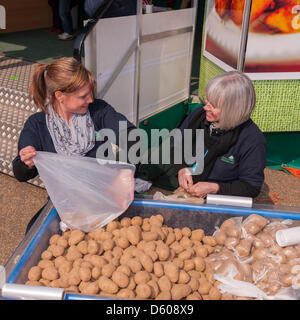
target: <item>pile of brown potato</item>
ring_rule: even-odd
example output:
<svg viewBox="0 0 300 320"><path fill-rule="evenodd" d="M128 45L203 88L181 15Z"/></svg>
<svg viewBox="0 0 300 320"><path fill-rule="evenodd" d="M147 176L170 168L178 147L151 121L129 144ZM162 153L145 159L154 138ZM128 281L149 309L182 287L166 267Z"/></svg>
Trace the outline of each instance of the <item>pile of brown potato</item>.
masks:
<svg viewBox="0 0 300 320"><path fill-rule="evenodd" d="M274 231L286 226L279 224L268 228L267 220L262 217L255 215L249 216L242 225L238 223L236 218L227 219L213 236L206 236L202 229L192 230L187 227L181 228L172 228L163 224L163 216L158 214L144 219L138 216L132 218L124 217L120 221L114 220L96 231L85 233L77 229L64 231L62 235L56 234L49 239L49 246L41 255L41 259L38 264L29 270L27 284L64 288L68 291L90 295L100 295L128 299L158 299L162 300L199 299L240 299L229 294L221 294L218 288L219 282L214 279L214 273L226 275L230 264L234 264L239 272L235 279L253 282L266 292L274 294L283 286L291 286L291 269L299 255L300 247L294 247L280 248L274 241ZM267 267L269 271L262 277L261 271Z"/></svg>

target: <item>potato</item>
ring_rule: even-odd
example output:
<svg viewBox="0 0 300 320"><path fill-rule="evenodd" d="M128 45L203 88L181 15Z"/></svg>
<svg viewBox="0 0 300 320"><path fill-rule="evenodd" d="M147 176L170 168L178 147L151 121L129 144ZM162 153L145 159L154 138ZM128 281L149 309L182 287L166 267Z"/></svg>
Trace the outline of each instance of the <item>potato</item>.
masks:
<svg viewBox="0 0 300 320"><path fill-rule="evenodd" d="M106 231L108 232L112 232L117 229L118 229L119 225L119 222L115 220L110 222L106 225Z"/></svg>
<svg viewBox="0 0 300 320"><path fill-rule="evenodd" d="M273 240L271 235L265 232L261 232L257 234L256 237L263 241L264 246L268 248L269 247L270 247L274 244L274 240Z"/></svg>
<svg viewBox="0 0 300 320"><path fill-rule="evenodd" d="M128 258L127 264L133 273L135 273L142 270L142 266L140 262L135 258L130 258L129 260Z"/></svg>
<svg viewBox="0 0 300 320"><path fill-rule="evenodd" d="M268 252L269 251L265 248L260 248L262 249L256 249L252 250L252 256L256 259L258 260L263 259L265 258Z"/></svg>
<svg viewBox="0 0 300 320"><path fill-rule="evenodd" d="M58 239L56 244L65 247L63 248L67 248L69 244L68 245L68 240L64 237L63 236Z"/></svg>
<svg viewBox="0 0 300 320"><path fill-rule="evenodd" d="M173 300L179 300L184 298L190 294L191 292L192 291L190 286L186 284L174 284L171 290L172 301Z"/></svg>
<svg viewBox="0 0 300 320"><path fill-rule="evenodd" d="M86 267L80 267L78 272L79 276L82 281L86 282L90 281L92 275L91 273L91 269Z"/></svg>
<svg viewBox="0 0 300 320"><path fill-rule="evenodd" d="M292 284L292 283L294 276L293 274L285 274L281 276L280 279L281 283L285 286L291 286Z"/></svg>
<svg viewBox="0 0 300 320"><path fill-rule="evenodd" d="M205 278L200 278L199 281L199 286L198 290L199 294L203 295L207 295L209 292L212 286L209 281Z"/></svg>
<svg viewBox="0 0 300 320"><path fill-rule="evenodd" d="M241 229L239 227L235 226L234 227L230 227L226 228L225 232L228 237L231 237L240 238L241 233Z"/></svg>
<svg viewBox="0 0 300 320"><path fill-rule="evenodd" d="M294 247L290 246L283 248L283 254L289 259L294 259L298 257L298 253L296 249Z"/></svg>
<svg viewBox="0 0 300 320"><path fill-rule="evenodd" d="M49 243L50 245L57 244L58 239L61 237L59 234L55 234L51 236L49 240Z"/></svg>
<svg viewBox="0 0 300 320"><path fill-rule="evenodd" d="M225 232L220 230L220 231L217 232L214 236L217 243L217 244L221 245L225 245L224 244L226 240L227 236Z"/></svg>
<svg viewBox="0 0 300 320"><path fill-rule="evenodd" d="M216 239L212 236L204 236L202 240L204 244L206 244L212 246L212 247L217 245Z"/></svg>
<svg viewBox="0 0 300 320"><path fill-rule="evenodd" d="M183 269L184 265L184 261L182 259L178 258L175 258L171 261L174 263L181 269Z"/></svg>
<svg viewBox="0 0 300 320"><path fill-rule="evenodd" d="M160 277L158 281L158 285L161 291L170 291L172 287L172 286L171 282L168 277L164 275L165 276Z"/></svg>
<svg viewBox="0 0 300 320"><path fill-rule="evenodd" d="M114 294L118 292L119 288L117 284L113 281L107 277L105 276L101 276L98 281L99 288L103 291L104 291L110 294Z"/></svg>
<svg viewBox="0 0 300 320"><path fill-rule="evenodd" d="M190 237L192 233L191 229L187 227L183 227L181 231L182 235L188 237Z"/></svg>
<svg viewBox="0 0 300 320"><path fill-rule="evenodd" d="M129 283L127 288L131 290L134 290L136 288L136 284L133 276L130 276L129 279Z"/></svg>
<svg viewBox="0 0 300 320"><path fill-rule="evenodd" d="M186 236L183 236L180 241L180 243L179 241L180 245L184 248L187 248L192 247L193 242Z"/></svg>
<svg viewBox="0 0 300 320"><path fill-rule="evenodd" d="M150 273L153 271L153 262L152 258L148 255L144 253L141 253L139 256L139 260L141 264L146 271Z"/></svg>
<svg viewBox="0 0 300 320"><path fill-rule="evenodd" d="M54 264L57 269L60 265L61 264L65 262L66 261L67 261L66 257L64 256L60 256L56 258L55 257L54 261L51 261L52 265Z"/></svg>
<svg viewBox="0 0 300 320"><path fill-rule="evenodd" d="M52 249L51 251L54 257L62 256L64 254L65 248L63 246L59 245L54 245L53 244Z"/></svg>
<svg viewBox="0 0 300 320"><path fill-rule="evenodd" d="M111 277L113 273L116 269L116 267L111 263L107 263L109 264L104 264L106 265L102 266L102 271L101 271L103 276L105 276L109 278Z"/></svg>
<svg viewBox="0 0 300 320"><path fill-rule="evenodd" d="M193 259L186 259L188 260L184 260L184 270L187 271L193 270L195 268L195 264Z"/></svg>
<svg viewBox="0 0 300 320"><path fill-rule="evenodd" d="M114 240L110 239L107 239L102 242L102 246L104 250L105 251L112 250L115 245L115 244Z"/></svg>
<svg viewBox="0 0 300 320"><path fill-rule="evenodd" d="M135 283L138 284L146 283L150 281L151 279L151 278L150 274L146 271L138 271L134 276Z"/></svg>
<svg viewBox="0 0 300 320"><path fill-rule="evenodd" d="M102 253L104 249L100 246L100 245L96 240L90 239L87 244L87 249L88 253L93 255L100 254ZM102 250L100 249L102 248Z"/></svg>
<svg viewBox="0 0 300 320"><path fill-rule="evenodd" d="M143 220L140 216L136 216L132 218L131 221L131 225L135 226L133 225L141 226L143 222Z"/></svg>
<svg viewBox="0 0 300 320"><path fill-rule="evenodd" d="M162 277L164 274L164 270L163 265L159 262L155 262L153 265L153 270L154 274L158 277Z"/></svg>
<svg viewBox="0 0 300 320"><path fill-rule="evenodd" d="M159 236L157 232L151 231L147 232L142 232L142 236L143 240L148 241L152 241L157 240Z"/></svg>
<svg viewBox="0 0 300 320"><path fill-rule="evenodd" d="M89 263L90 261L93 265L93 266L102 268L102 267L108 263L106 259L103 256L91 255L89 259Z"/></svg>
<svg viewBox="0 0 300 320"><path fill-rule="evenodd" d="M170 300L172 299L171 292L168 290L164 291L161 291L157 296L155 299L158 300Z"/></svg>
<svg viewBox="0 0 300 320"><path fill-rule="evenodd" d="M199 287L199 280L193 277L191 277L189 282L188 283L188 284L191 288L193 292L197 291Z"/></svg>
<svg viewBox="0 0 300 320"><path fill-rule="evenodd" d="M142 226L141 225L142 230L146 232L151 231L151 227L152 227L150 223L146 223L144 222Z"/></svg>
<svg viewBox="0 0 300 320"><path fill-rule="evenodd" d="M46 250L42 252L41 257L42 259L46 260L50 260L53 256L52 252L50 250Z"/></svg>
<svg viewBox="0 0 300 320"><path fill-rule="evenodd" d="M43 285L40 281L36 281L30 280L25 283L26 285L35 286L42 286ZM50 286L50 281L49 284Z"/></svg>
<svg viewBox="0 0 300 320"><path fill-rule="evenodd" d="M93 267L91 271L92 278L96 280L101 276L101 268L99 267Z"/></svg>
<svg viewBox="0 0 300 320"><path fill-rule="evenodd" d="M170 254L170 250L168 246L162 242L158 244L156 249L157 255L158 253L159 260L163 261L167 260Z"/></svg>
<svg viewBox="0 0 300 320"><path fill-rule="evenodd" d="M70 246L76 245L77 244L84 239L85 235L86 234L82 231L78 229L73 229L75 230L72 230L68 239L68 242Z"/></svg>
<svg viewBox="0 0 300 320"><path fill-rule="evenodd" d="M147 284L141 283L143 284L138 284L135 290L136 290L137 297L141 297L139 298L144 299L150 298L150 297L152 293L151 287Z"/></svg>
<svg viewBox="0 0 300 320"><path fill-rule="evenodd" d="M72 262L68 261L65 261L61 263L58 268L59 275L62 276L64 274L66 274L70 272L72 268Z"/></svg>
<svg viewBox="0 0 300 320"><path fill-rule="evenodd" d="M150 242L146 242L143 247L144 248L144 252L147 253L150 251L155 251L156 249L156 242L154 241L148 241Z"/></svg>
<svg viewBox="0 0 300 320"><path fill-rule="evenodd" d="M207 247L202 245L203 246L198 246L194 247L194 250L196 254L196 256L204 258L208 255L208 249Z"/></svg>
<svg viewBox="0 0 300 320"><path fill-rule="evenodd" d="M77 247L80 252L85 255L86 254L88 253L88 242L86 240L82 240L82 241L78 243Z"/></svg>
<svg viewBox="0 0 300 320"><path fill-rule="evenodd" d="M150 225L155 226L161 227L163 223L163 219L161 217L163 216L154 215L156 216L152 215L149 219L149 221Z"/></svg>
<svg viewBox="0 0 300 320"><path fill-rule="evenodd" d="M176 283L178 281L179 277L179 270L178 266L174 263L167 261L164 265L164 272L167 277L168 277L171 282Z"/></svg>
<svg viewBox="0 0 300 320"><path fill-rule="evenodd" d="M240 257L245 257L249 255L251 250L252 245L252 241L247 239L242 239L236 247L236 251L237 251Z"/></svg>
<svg viewBox="0 0 300 320"><path fill-rule="evenodd" d="M42 273L42 268L38 266L35 266L31 268L28 273L28 279L31 281L36 281L40 280Z"/></svg>
<svg viewBox="0 0 300 320"><path fill-rule="evenodd" d="M44 269L43 269L42 273L42 277L47 280L51 280L50 281L58 279L59 274L58 273L57 269L54 267L48 267Z"/></svg>
<svg viewBox="0 0 300 320"><path fill-rule="evenodd" d="M152 292L151 297L151 298L155 299L158 295L160 291L156 280L151 280L146 283L150 286Z"/></svg>
<svg viewBox="0 0 300 320"><path fill-rule="evenodd" d="M203 272L205 269L206 264L205 263L204 259L201 257L194 257L193 259L196 272L197 271Z"/></svg>
<svg viewBox="0 0 300 320"><path fill-rule="evenodd" d="M66 258L68 261L74 261L82 257L82 253L78 250L77 246L73 245L71 245L68 249L67 251Z"/></svg>
<svg viewBox="0 0 300 320"><path fill-rule="evenodd" d="M167 236L166 235L163 231L162 228L156 225L151 225L151 229L150 231L158 234L158 240L162 240L163 241L165 240Z"/></svg>
<svg viewBox="0 0 300 320"><path fill-rule="evenodd" d="M197 292L193 292L193 293L188 295L186 298L186 300L202 300L202 299L201 295Z"/></svg>
<svg viewBox="0 0 300 320"><path fill-rule="evenodd" d="M193 230L191 233L191 237L190 235L191 240L196 240L201 241L203 238L205 234L204 235L204 230L202 229L195 229L197 230Z"/></svg>
<svg viewBox="0 0 300 320"><path fill-rule="evenodd" d="M217 288L213 286L213 287L210 288L209 292L209 296L211 300L220 300L221 298L221 294L218 288Z"/></svg>
<svg viewBox="0 0 300 320"><path fill-rule="evenodd" d="M243 227L248 234L250 234L254 235L258 233L262 228L257 224L252 222L248 222L250 223L245 224Z"/></svg>
<svg viewBox="0 0 300 320"><path fill-rule="evenodd" d="M170 248L174 250L176 254L180 254L181 252L185 250L185 248L177 241L176 241L172 243L170 247Z"/></svg>
<svg viewBox="0 0 300 320"><path fill-rule="evenodd" d="M50 286L50 281L42 278L38 281L44 286ZM27 284L27 283L28 282L24 283Z"/></svg>
<svg viewBox="0 0 300 320"><path fill-rule="evenodd" d="M121 290L117 293L117 297L125 299L134 299L136 296L133 290L131 290L127 288L122 288L124 289L119 289Z"/></svg>
<svg viewBox="0 0 300 320"><path fill-rule="evenodd" d="M239 242L238 238L234 237L228 237L225 241L224 245L228 248L237 246Z"/></svg>
<svg viewBox="0 0 300 320"><path fill-rule="evenodd" d="M136 226L132 226L128 227L127 232L127 238L132 245L137 245L141 239L142 237L141 230L139 226L135 225Z"/></svg>
<svg viewBox="0 0 300 320"><path fill-rule="evenodd" d="M186 284L190 281L191 277L185 270L179 270L179 274L178 283L181 284Z"/></svg>
<svg viewBox="0 0 300 320"><path fill-rule="evenodd" d="M193 250L189 250L187 249L185 250L179 254L178 253L178 258L184 260L190 259L193 255L193 253L194 255Z"/></svg>
<svg viewBox="0 0 300 320"><path fill-rule="evenodd" d="M101 241L105 241L106 240L111 239L113 238L113 234L110 232L105 231L101 233Z"/></svg>
<svg viewBox="0 0 300 320"><path fill-rule="evenodd" d="M117 246L118 246L123 249L126 249L129 245L130 244L127 238L125 237L121 237L123 236L119 237L120 238L116 239L116 242Z"/></svg>
<svg viewBox="0 0 300 320"><path fill-rule="evenodd" d="M183 236L181 230L179 228L175 228L174 230L175 238L176 236L176 241L180 241L181 240Z"/></svg>
<svg viewBox="0 0 300 320"><path fill-rule="evenodd" d="M166 245L168 245L168 246L172 244L176 239L174 232L169 232L166 238L166 242L165 240Z"/></svg>
<svg viewBox="0 0 300 320"><path fill-rule="evenodd" d="M127 275L124 273L120 271L114 271L112 275L112 280L121 288L125 288L127 287L129 283L129 279Z"/></svg>
<svg viewBox="0 0 300 320"><path fill-rule="evenodd" d="M122 227L126 227L126 228L130 226L131 224L131 219L129 217L125 217L121 219L120 224Z"/></svg>

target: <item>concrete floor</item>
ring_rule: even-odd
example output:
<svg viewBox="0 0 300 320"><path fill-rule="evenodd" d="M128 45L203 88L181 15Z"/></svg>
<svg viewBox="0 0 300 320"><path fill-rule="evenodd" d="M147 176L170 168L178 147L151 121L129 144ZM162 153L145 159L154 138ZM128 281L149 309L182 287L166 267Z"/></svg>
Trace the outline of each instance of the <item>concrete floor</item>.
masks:
<svg viewBox="0 0 300 320"><path fill-rule="evenodd" d="M13 177L0 173L0 265L4 265L23 238L28 223L32 217L47 201L48 195L45 189L26 183L19 182Z"/></svg>

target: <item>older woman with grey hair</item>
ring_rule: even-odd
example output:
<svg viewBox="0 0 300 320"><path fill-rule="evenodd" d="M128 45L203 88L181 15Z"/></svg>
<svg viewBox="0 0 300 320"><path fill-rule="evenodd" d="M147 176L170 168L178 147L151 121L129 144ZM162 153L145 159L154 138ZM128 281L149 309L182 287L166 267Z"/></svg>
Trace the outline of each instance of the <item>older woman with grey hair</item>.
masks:
<svg viewBox="0 0 300 320"><path fill-rule="evenodd" d="M206 86L206 103L204 107L194 110L185 120L180 127L184 135L184 129L193 129L193 134L198 129L204 129L204 168L201 174L193 174L193 170L197 167L197 163L189 167L185 163L176 166L178 174L178 184L194 196L204 197L208 194L217 194L256 197L259 193L264 180L264 173L266 153L266 144L263 134L250 117L256 103L255 91L251 80L243 73L236 71L232 71L214 77Z"/></svg>

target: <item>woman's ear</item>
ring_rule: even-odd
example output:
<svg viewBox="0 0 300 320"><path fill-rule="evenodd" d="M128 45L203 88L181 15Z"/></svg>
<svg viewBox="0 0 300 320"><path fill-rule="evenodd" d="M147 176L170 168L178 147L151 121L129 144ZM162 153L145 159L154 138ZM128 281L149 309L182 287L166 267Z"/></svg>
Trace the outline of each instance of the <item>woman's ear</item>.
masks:
<svg viewBox="0 0 300 320"><path fill-rule="evenodd" d="M55 99L61 102L62 102L64 95L61 91L55 91L54 93Z"/></svg>

